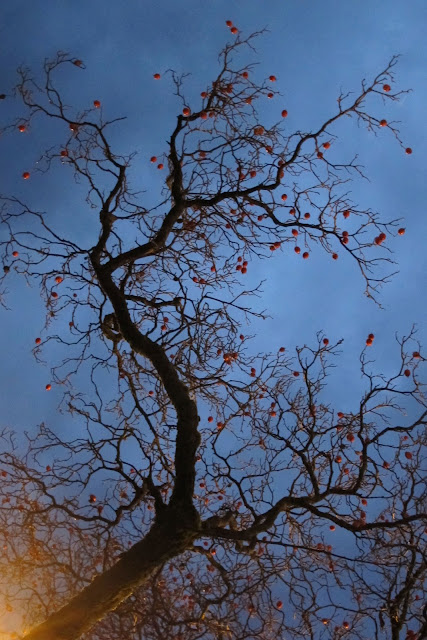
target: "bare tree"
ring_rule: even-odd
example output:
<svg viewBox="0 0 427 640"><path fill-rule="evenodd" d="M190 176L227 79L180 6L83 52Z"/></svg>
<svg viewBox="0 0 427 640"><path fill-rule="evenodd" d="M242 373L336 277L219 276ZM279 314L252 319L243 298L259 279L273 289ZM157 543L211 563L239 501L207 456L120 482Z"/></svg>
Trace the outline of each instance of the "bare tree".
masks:
<svg viewBox="0 0 427 640"><path fill-rule="evenodd" d="M397 341L401 351L392 377L374 373L366 354L375 337L369 335L360 362L367 390L351 412L343 413L323 401L325 382L341 341L332 345L323 333L291 355L279 344L271 353L253 354L241 327L266 316L254 306L262 291L245 287L245 274L260 260L291 250L306 260L316 244L335 260L353 259L359 267L369 297L378 302L378 290L389 276L377 275L380 264L392 264L386 236L404 232L397 220L382 222L378 213L362 209L349 198L348 183L364 171L355 159L332 163L327 152L336 141L335 124L350 116L374 134L386 126L404 150L396 125L373 114L377 103L398 101L404 91L394 90L395 57L372 81L363 81L358 94L339 94L336 112L313 132L286 133L284 109L280 121L267 127L256 108L267 95L276 96L273 75L261 85L254 83L252 66L237 66L238 51L252 46L257 33L243 40L240 36L220 53L220 71L191 109L184 93L185 77L169 72L183 109L170 136L167 156L150 159L169 170L162 201L148 209L130 181L133 156L115 153L107 132L121 120L105 120L99 106L79 112L65 104L58 76L84 70L84 63L63 52L44 63L41 80L23 67L13 96L25 110L3 131L27 130L40 117L50 122L61 143L43 151L35 172L48 174L61 162L87 190L87 204L97 212L99 231L84 244L76 240L71 219L68 236L58 231L48 216L14 197L3 197L1 215L4 289L12 269L40 285L46 306L45 336L36 340L35 357L41 359L44 346L52 342L65 357L52 368L52 383L65 387L61 409L85 431L77 437L62 438L46 424L27 434L25 451L10 430L3 430L1 526L1 588L8 611L18 604L26 613L23 622L28 640L70 640L80 638L241 638L426 638L427 616L422 597L426 574L426 489L422 466L427 407L418 372L424 361L414 330ZM329 543L331 532L340 529L344 542L336 548ZM58 320L69 324L69 336L51 329Z"/></svg>

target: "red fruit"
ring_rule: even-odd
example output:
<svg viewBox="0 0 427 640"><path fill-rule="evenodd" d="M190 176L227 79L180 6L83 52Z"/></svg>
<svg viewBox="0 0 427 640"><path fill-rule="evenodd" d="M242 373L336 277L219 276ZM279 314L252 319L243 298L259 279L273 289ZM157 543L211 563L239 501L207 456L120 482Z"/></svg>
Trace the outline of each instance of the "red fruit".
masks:
<svg viewBox="0 0 427 640"><path fill-rule="evenodd" d="M323 618L322 621L323 624L326 625L329 623L329 620L325 618Z"/></svg>
<svg viewBox="0 0 427 640"><path fill-rule="evenodd" d="M343 622L343 626L345 629L349 629L350 626L348 622L346 621Z"/></svg>
<svg viewBox="0 0 427 640"><path fill-rule="evenodd" d="M412 459L412 453L407 451L408 452L404 452L406 453L404 454L407 459L410 460Z"/></svg>
<svg viewBox="0 0 427 640"><path fill-rule="evenodd" d="M282 601L279 600L278 602L277 600L276 607L279 609L281 609L283 605Z"/></svg>
<svg viewBox="0 0 427 640"><path fill-rule="evenodd" d="M390 465L387 461L384 461L383 464L383 468L388 469L389 469Z"/></svg>
<svg viewBox="0 0 427 640"><path fill-rule="evenodd" d="M96 501L97 500L95 495L94 494L90 494L89 498L89 502L91 503L95 503Z"/></svg>
<svg viewBox="0 0 427 640"><path fill-rule="evenodd" d="M384 119L383 118L380 122L380 126L383 127L387 126L387 121Z"/></svg>
<svg viewBox="0 0 427 640"><path fill-rule="evenodd" d="M242 77L246 79L247 79L249 75L247 71L245 71L242 73Z"/></svg>
<svg viewBox="0 0 427 640"><path fill-rule="evenodd" d="M305 259L308 259L309 255L309 253L308 252L304 252L302 256L304 260Z"/></svg>
<svg viewBox="0 0 427 640"><path fill-rule="evenodd" d="M398 235L404 235L405 233L405 228L400 228L398 231Z"/></svg>
<svg viewBox="0 0 427 640"><path fill-rule="evenodd" d="M323 157L323 153L319 151L317 153L317 157L318 159L322 159Z"/></svg>
<svg viewBox="0 0 427 640"><path fill-rule="evenodd" d="M350 212L349 210L345 210L343 213L344 218L348 218L350 216Z"/></svg>
<svg viewBox="0 0 427 640"><path fill-rule="evenodd" d="M290 215L295 215L296 211L295 208L291 208L289 212Z"/></svg>
<svg viewBox="0 0 427 640"><path fill-rule="evenodd" d="M288 194L282 194L281 199L284 201L286 201L288 196L286 195Z"/></svg>
<svg viewBox="0 0 427 640"><path fill-rule="evenodd" d="M351 433L349 433L346 437L349 442L354 442L355 438L355 436Z"/></svg>
<svg viewBox="0 0 427 640"><path fill-rule="evenodd" d="M413 355L413 358L419 358L421 357L419 352L418 351L414 351L412 355Z"/></svg>
<svg viewBox="0 0 427 640"><path fill-rule="evenodd" d="M63 278L61 276L57 276L55 279L55 282L59 284L63 281Z"/></svg>
<svg viewBox="0 0 427 640"><path fill-rule="evenodd" d="M233 24L231 20L227 20L226 23L226 24L228 27L232 27Z"/></svg>
<svg viewBox="0 0 427 640"><path fill-rule="evenodd" d="M335 261L336 260L338 259L338 254L334 253L333 252L332 257Z"/></svg>
<svg viewBox="0 0 427 640"><path fill-rule="evenodd" d="M51 384L47 384L45 388L48 392L49 391L51 390Z"/></svg>
<svg viewBox="0 0 427 640"><path fill-rule="evenodd" d="M76 66L81 67L83 63L81 60L77 59L73 61L73 64Z"/></svg>
<svg viewBox="0 0 427 640"><path fill-rule="evenodd" d="M160 77L161 77L159 73L156 73L153 75L154 79L160 79Z"/></svg>
<svg viewBox="0 0 427 640"><path fill-rule="evenodd" d="M310 217L310 212L309 214L308 212L304 214L304 218L307 219L311 218Z"/></svg>
<svg viewBox="0 0 427 640"><path fill-rule="evenodd" d="M383 89L385 92L389 92L391 89L390 85L386 84L383 85Z"/></svg>
<svg viewBox="0 0 427 640"><path fill-rule="evenodd" d="M186 106L183 110L183 115L185 116L189 116L190 114L190 109L187 107Z"/></svg>
<svg viewBox="0 0 427 640"><path fill-rule="evenodd" d="M56 299L58 297L58 293L56 292L52 292L52 297Z"/></svg>
<svg viewBox="0 0 427 640"><path fill-rule="evenodd" d="M233 34L237 34L238 30L236 27L232 27L231 29L231 33Z"/></svg>
<svg viewBox="0 0 427 640"><path fill-rule="evenodd" d="M204 110L201 114L201 118L203 119L207 119L208 117L208 115Z"/></svg>
<svg viewBox="0 0 427 640"><path fill-rule="evenodd" d="M297 237L298 235L298 230L294 229L292 229L292 232L291 232L294 237Z"/></svg>
<svg viewBox="0 0 427 640"><path fill-rule="evenodd" d="M207 92L203 91L204 92L200 92L202 93L200 94L202 98L207 98L207 94L208 96Z"/></svg>
<svg viewBox="0 0 427 640"><path fill-rule="evenodd" d="M408 377L411 375L411 371L409 369L405 369L404 374L407 378Z"/></svg>
<svg viewBox="0 0 427 640"><path fill-rule="evenodd" d="M271 99L274 97L274 94L270 92L270 94L269 92L267 96L270 100Z"/></svg>
<svg viewBox="0 0 427 640"><path fill-rule="evenodd" d="M295 253L299 254L301 251L300 247L296 246L294 249Z"/></svg>
<svg viewBox="0 0 427 640"><path fill-rule="evenodd" d="M374 340L375 336L373 333L371 333L368 335L368 339L373 340Z"/></svg>
<svg viewBox="0 0 427 640"><path fill-rule="evenodd" d="M361 501L361 504L365 506L368 504L367 500L363 498Z"/></svg>
<svg viewBox="0 0 427 640"><path fill-rule="evenodd" d="M372 339L369 339L369 337L366 341L366 345L369 346L371 346L373 343Z"/></svg>
<svg viewBox="0 0 427 640"><path fill-rule="evenodd" d="M288 115L288 114L287 110L282 110L281 114L283 118L287 117Z"/></svg>
<svg viewBox="0 0 427 640"><path fill-rule="evenodd" d="M152 390L151 389L148 393L149 396L153 396L154 395L154 391Z"/></svg>
<svg viewBox="0 0 427 640"><path fill-rule="evenodd" d="M294 370L293 375L294 377L298 377L299 376L299 372L295 371Z"/></svg>
<svg viewBox="0 0 427 640"><path fill-rule="evenodd" d="M153 164L154 163L157 161L157 157L156 156L152 156L150 160Z"/></svg>
<svg viewBox="0 0 427 640"><path fill-rule="evenodd" d="M19 254L18 251L14 250L16 251L13 251L12 255L14 256L12 257L18 257Z"/></svg>
<svg viewBox="0 0 427 640"><path fill-rule="evenodd" d="M164 167L163 163L161 163L157 165L157 168L160 170L162 170Z"/></svg>
<svg viewBox="0 0 427 640"><path fill-rule="evenodd" d="M322 145L324 149L329 149L330 147L330 143L328 142L324 142L326 143L322 143L324 144Z"/></svg>
<svg viewBox="0 0 427 640"><path fill-rule="evenodd" d="M279 352L283 353L284 351L285 353L285 348L283 347L282 346L279 350Z"/></svg>
<svg viewBox="0 0 427 640"><path fill-rule="evenodd" d="M208 421L209 423L213 422L213 417L211 416L208 417Z"/></svg>
<svg viewBox="0 0 427 640"><path fill-rule="evenodd" d="M29 178L30 177L30 173L28 172L24 172L22 175L23 179L25 179L25 180Z"/></svg>
<svg viewBox="0 0 427 640"><path fill-rule="evenodd" d="M242 267L241 272L242 274L246 274L247 273L247 269L246 267Z"/></svg>
<svg viewBox="0 0 427 640"><path fill-rule="evenodd" d="M94 100L93 103L94 107L96 108L100 108L101 104L102 103L98 100Z"/></svg>
<svg viewBox="0 0 427 640"><path fill-rule="evenodd" d="M323 339L323 343L326 347L329 343L329 340L326 338Z"/></svg>
<svg viewBox="0 0 427 640"><path fill-rule="evenodd" d="M49 471L47 472L51 471L51 466L49 465L46 466L46 471Z"/></svg>
<svg viewBox="0 0 427 640"><path fill-rule="evenodd" d="M68 151L66 150L61 150L60 155L62 157L68 157Z"/></svg>
<svg viewBox="0 0 427 640"><path fill-rule="evenodd" d="M405 150L406 154L410 155L411 153L412 155L412 149L410 148L406 148Z"/></svg>
<svg viewBox="0 0 427 640"><path fill-rule="evenodd" d="M337 415L337 417L341 419L342 418L344 417L344 413L342 412L338 412Z"/></svg>
<svg viewBox="0 0 427 640"><path fill-rule="evenodd" d="M41 343L41 338L39 337L35 339L35 342L37 345Z"/></svg>
<svg viewBox="0 0 427 640"><path fill-rule="evenodd" d="M21 132L25 132L26 130L26 126L22 124L18 126L19 131Z"/></svg>
<svg viewBox="0 0 427 640"><path fill-rule="evenodd" d="M335 527L336 529L335 525L330 525L330 527L329 527L331 531L335 531Z"/></svg>
<svg viewBox="0 0 427 640"><path fill-rule="evenodd" d="M272 75L271 76L270 74L269 79L271 82L275 82L276 80L276 76Z"/></svg>

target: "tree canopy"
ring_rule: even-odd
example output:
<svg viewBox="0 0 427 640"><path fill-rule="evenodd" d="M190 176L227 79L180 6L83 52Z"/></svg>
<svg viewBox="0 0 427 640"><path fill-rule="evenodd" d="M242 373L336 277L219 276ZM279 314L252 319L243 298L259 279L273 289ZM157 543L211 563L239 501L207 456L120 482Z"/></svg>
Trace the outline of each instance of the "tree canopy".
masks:
<svg viewBox="0 0 427 640"><path fill-rule="evenodd" d="M54 142L41 150L36 169L22 173L22 180L53 179L59 169L74 177L88 221L84 238L73 216L58 228L51 215L12 195L2 195L0 250L2 299L6 305L8 284L15 273L38 285L47 311L44 333L35 338L34 356L42 361L45 348L56 357L46 392L60 385L64 392L60 408L79 429L66 438L45 422L21 441L10 428L3 428L1 453L2 495L0 518L2 595L10 612L18 602L23 610L22 632L28 640L74 640L78 638L213 639L423 638L427 636L426 579L426 510L425 459L427 402L420 376L425 360L414 327L396 341L396 369L387 377L369 355L376 336L369 333L359 359L366 390L350 412L323 399L328 375L339 356L341 343L321 331L294 353L274 335L269 353L255 353L250 341L268 314L262 307L262 284L247 286L246 279L264 261L312 260L314 250L326 253L332 262L353 261L373 305L380 302L380 288L394 272L388 238L405 234L401 219L385 220L383 215L358 205L349 193L350 180L365 173L357 158L342 157L336 148L350 118L374 136L386 128L404 155L413 153L401 138L396 122L384 120L380 109L407 94L395 81L396 56L356 90L341 90L329 118L312 131L288 131L286 104L279 110L277 122L267 123L262 114L264 99L279 99L274 74L257 83L253 65L239 61L263 30L246 38L230 23L231 41L220 53L218 75L193 98L186 96L186 76L173 71L153 74L153 81L169 81L181 106L163 153L142 159L166 177L161 197L152 207L134 182L137 154L116 149L111 132L127 123L110 117L99 99L83 110L69 105L64 88L68 74L80 73L84 83L85 62L63 51L43 63L40 73L21 66L16 87L3 98L15 102L16 114L1 133L28 133L41 120L49 122ZM60 320L69 331L54 331Z"/></svg>

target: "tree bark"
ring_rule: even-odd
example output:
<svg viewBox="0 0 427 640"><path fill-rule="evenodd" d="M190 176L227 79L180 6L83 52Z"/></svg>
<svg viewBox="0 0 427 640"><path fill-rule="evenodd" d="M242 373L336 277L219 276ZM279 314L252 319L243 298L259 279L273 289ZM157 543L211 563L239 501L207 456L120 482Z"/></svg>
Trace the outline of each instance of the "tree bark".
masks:
<svg viewBox="0 0 427 640"><path fill-rule="evenodd" d="M117 607L148 579L152 573L166 562L190 548L198 533L196 523L193 529L182 526L184 520L188 524L188 516L183 518L175 510L166 508L160 522L156 521L145 538L130 548L114 566L95 578L92 583L44 622L31 630L24 636L26 640L76 640Z"/></svg>

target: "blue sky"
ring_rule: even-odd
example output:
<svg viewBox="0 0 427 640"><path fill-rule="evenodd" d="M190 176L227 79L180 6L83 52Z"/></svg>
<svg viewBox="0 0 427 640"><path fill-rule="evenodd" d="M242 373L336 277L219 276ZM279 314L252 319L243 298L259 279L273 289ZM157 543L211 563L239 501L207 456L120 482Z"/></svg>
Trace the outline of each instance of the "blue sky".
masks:
<svg viewBox="0 0 427 640"><path fill-rule="evenodd" d="M380 212L382 221L401 217L407 234L386 242L395 252L399 273L383 288L379 299L383 310L363 296L364 283L355 263L348 258L334 262L318 248L313 250L309 260L298 260L292 252L277 252L273 259L254 265L248 279L252 285L265 278L264 295L258 306L274 316L255 327L254 353L284 345L290 352L296 345L313 344L317 330L323 330L331 342L344 337L343 353L330 377L327 395L339 411L351 411L363 390L358 356L370 331L377 337L369 354L376 362L375 369L387 375L399 367L399 349L394 339L395 333L407 335L413 323L417 323L419 341L427 343L427 249L427 185L426 174L427 130L425 122L427 50L425 46L426 0L377 0L373 2L346 0L231 0L142 1L85 0L40 2L17 0L0 8L1 74L0 93L7 92L16 80L15 70L19 63L35 67L60 49L83 59L88 69L68 75L64 88L68 101L83 110L95 99L101 100L106 118L128 116L112 133L114 145L125 153L139 152L133 167L138 188L145 190L144 203L157 203L165 174L153 171L148 158L162 153L182 105L175 96L166 69L192 73L187 82L188 95L196 97L217 72L217 55L230 36L224 20L231 19L245 36L266 26L271 30L257 41L257 55L249 51L240 60L260 63L256 73L260 79L275 73L283 104L288 111L287 131L314 129L335 111L339 90L358 91L362 77L371 78L385 68L393 54L403 54L395 72L399 89L414 89L400 103L385 107L384 117L400 121L403 144L414 149L408 157L386 130L376 137L349 122L340 127L339 149L349 157L357 152L370 182L356 179L351 187L354 203ZM57 354L50 346L42 353L46 364L35 362L32 352L35 338L43 333L44 309L37 284L30 286L23 277L13 272L7 277L7 309L0 308L0 324L2 329L0 427L13 427L19 434L43 422L68 434L73 426L70 416L57 413L62 391L55 386L49 394L44 390ZM80 190L59 166L48 179L35 175L27 183L21 180L22 171L34 168L39 148L50 143L48 130L41 124L32 126L29 135L13 134L0 138L0 193L16 195L47 214L62 229L69 228L70 215L75 222L73 231L87 246L96 240L97 226ZM261 110L267 122L277 120L277 103L272 99ZM8 101L0 102L0 126L11 113ZM153 81L154 72L163 74L160 82ZM378 102L374 112L380 115Z"/></svg>
<svg viewBox="0 0 427 640"><path fill-rule="evenodd" d="M420 339L426 338L426 262L425 239L427 235L425 160L426 141L425 114L427 52L424 45L423 27L426 23L427 5L421 0L405 4L397 0L379 0L375 3L303 0L269 0L268 4L255 0L175 3L73 1L60 0L48 3L18 1L2 6L0 31L1 43L2 92L15 82L15 68L22 63L34 67L61 48L86 61L87 71L67 76L66 98L82 109L95 98L101 99L107 117L126 115L128 119L113 132L114 143L125 152L138 151L135 171L141 171L138 186L146 190L145 202L156 202L165 175L154 174L146 158L161 153L181 106L164 71L191 72L187 87L191 96L215 76L218 52L230 36L224 20L231 19L246 35L267 25L271 31L256 42L258 55L248 52L241 62L259 61L259 78L274 73L288 112L287 129L313 129L334 110L339 89L357 90L363 77L370 78L385 67L393 53L403 54L397 68L397 86L414 90L397 105L388 106L385 116L401 121L402 140L415 151L407 157L388 131L376 138L350 124L341 128L340 146L345 154L358 153L371 182L356 180L351 188L354 202L382 213L382 220L403 217L407 235L387 242L396 252L400 272L381 292L382 311L363 295L363 282L355 264L348 259L335 263L318 249L308 261L297 260L288 253L252 268L252 280L266 278L261 306L274 316L259 327L254 349L275 349L279 342L289 348L312 341L317 330L323 329L331 340L344 338L343 353L327 394L351 404L361 391L358 357L367 334L372 331L377 335L372 353L381 372L387 373L399 360L393 333L406 334L412 323L418 323ZM49 376L50 352L45 352L47 366L35 363L30 351L43 326L43 309L37 286L29 287L22 277L12 273L8 280L7 310L0 309L3 343L1 422L22 431L41 422L69 421L56 413L61 392L42 393ZM30 135L10 135L0 140L2 157L8 159L0 177L0 192L13 193L61 222L61 216L82 216L74 231L90 243L92 226L86 206L72 181L59 171L48 183L40 178L25 182L20 179L22 171L32 167L47 133L33 125ZM277 106L270 100L263 111L266 118L277 119ZM0 118L8 117L7 101L0 105ZM160 82L152 81L154 71L163 74Z"/></svg>

